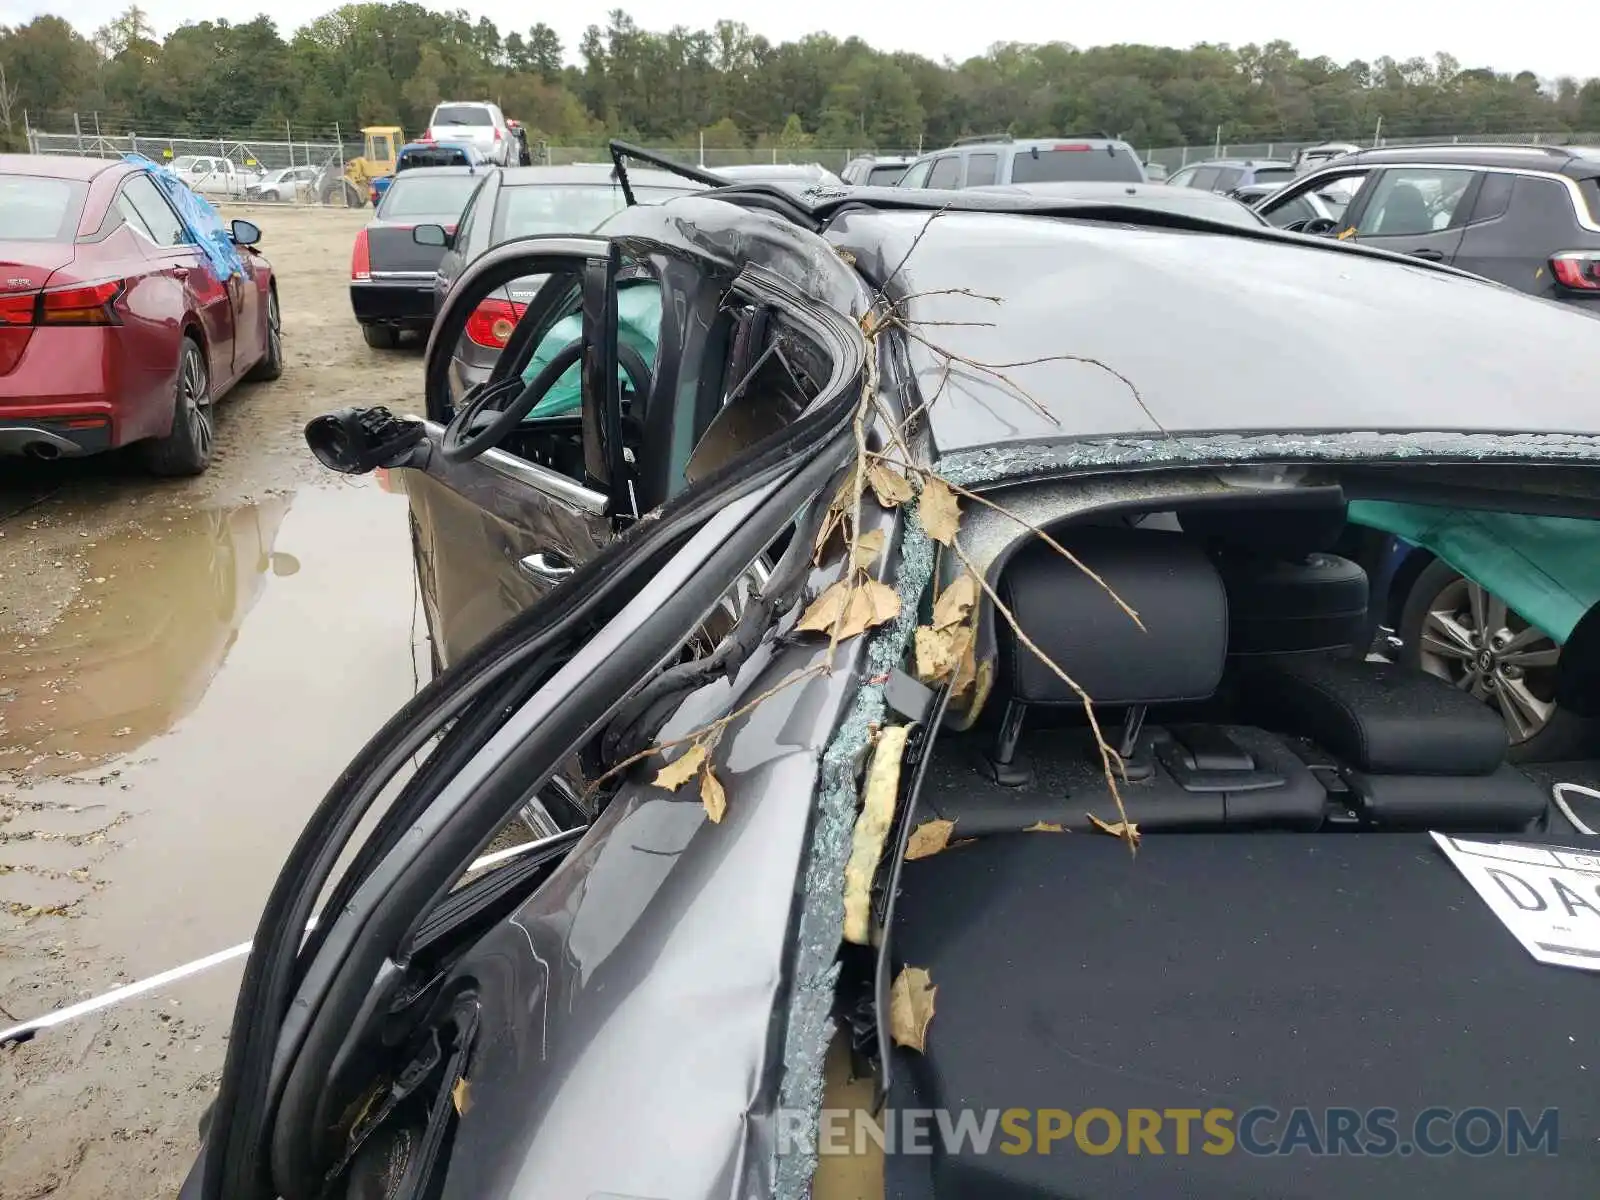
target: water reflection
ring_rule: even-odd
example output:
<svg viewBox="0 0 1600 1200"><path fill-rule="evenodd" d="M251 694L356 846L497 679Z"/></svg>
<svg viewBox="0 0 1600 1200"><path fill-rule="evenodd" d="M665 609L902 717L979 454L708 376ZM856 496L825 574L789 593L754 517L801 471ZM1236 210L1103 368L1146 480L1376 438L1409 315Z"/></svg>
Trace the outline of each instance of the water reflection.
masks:
<svg viewBox="0 0 1600 1200"><path fill-rule="evenodd" d="M166 730L192 710L222 666L242 624L270 577L292 577L301 567L295 556L272 549L289 504L289 498L274 498L251 505L181 513L130 525L86 548L82 554L83 589L49 631L36 637L18 636L0 659L0 769L50 775L69 772L133 749Z"/></svg>

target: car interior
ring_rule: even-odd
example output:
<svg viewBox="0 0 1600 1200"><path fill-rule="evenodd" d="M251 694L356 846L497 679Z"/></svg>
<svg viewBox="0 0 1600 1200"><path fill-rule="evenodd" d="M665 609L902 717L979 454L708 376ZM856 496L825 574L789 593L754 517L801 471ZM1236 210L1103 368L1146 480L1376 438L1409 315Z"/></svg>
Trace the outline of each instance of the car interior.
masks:
<svg viewBox="0 0 1600 1200"><path fill-rule="evenodd" d="M743 302L731 292L719 306L706 341L708 352L725 358L725 370L704 375L693 403L683 404L677 394L683 343L701 315L664 308L661 283L650 266L634 263L619 275L616 300L621 425L626 465L640 512L660 503L737 456L742 450L793 421L814 396L816 370L804 340L783 336L770 307ZM584 479L581 355L584 344L580 286L554 278L534 303L548 308L544 319L523 320L505 347L489 386L519 390L519 398L467 417L468 431L478 434L515 406L524 413L496 444L503 451L576 480Z"/></svg>
<svg viewBox="0 0 1600 1200"><path fill-rule="evenodd" d="M885 1065L888 1109L1244 1109L1259 1103L1415 1106L1471 1095L1595 1115L1595 1091L1570 1065L1566 1037L1528 1040L1516 1014L1537 1011L1541 1028L1587 1027L1594 993L1584 972L1550 970L1526 956L1432 845L1429 832L1585 843L1550 801L1552 780L1600 784L1600 761L1510 766L1505 727L1493 709L1432 674L1381 660L1367 570L1350 554L1364 542L1339 485L1096 516L1050 531L1141 616L1142 631L1089 576L1039 539L1027 538L1001 568L997 592L1033 641L1094 698L1105 733L1126 764L1121 803L1143 835L1137 854L1093 825L1120 819L1078 694L998 621L994 688L971 728L939 732L910 823L954 821L947 849L903 863L890 891L887 947L894 966L922 966L940 991L923 1052L894 1047ZM1012 1197L1501 1195L1530 1180L1517 1158L1327 1160L1157 1155L952 1152L934 1139L931 1154L871 1154L828 1166L816 1196ZM1565 703L1593 713L1595 608L1568 637ZM1585 1169L1571 1159L1538 1165L1562 1195ZM850 1104L846 1071L831 1078L824 1106Z"/></svg>

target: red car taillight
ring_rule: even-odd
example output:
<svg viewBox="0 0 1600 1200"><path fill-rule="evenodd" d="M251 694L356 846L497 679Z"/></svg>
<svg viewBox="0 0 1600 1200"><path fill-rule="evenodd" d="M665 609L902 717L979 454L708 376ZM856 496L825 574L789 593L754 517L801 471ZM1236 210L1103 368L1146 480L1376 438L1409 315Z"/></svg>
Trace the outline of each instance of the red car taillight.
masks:
<svg viewBox="0 0 1600 1200"><path fill-rule="evenodd" d="M108 325L121 324L112 306L124 289L123 281L119 280L93 284L43 291L38 318L38 325Z"/></svg>
<svg viewBox="0 0 1600 1200"><path fill-rule="evenodd" d="M379 201L379 195L378 190L375 185L369 186L369 196L370 202L375 208Z"/></svg>
<svg viewBox="0 0 1600 1200"><path fill-rule="evenodd" d="M498 350L504 348L525 310L525 304L490 298L480 303L468 320L465 331L469 339L480 347Z"/></svg>
<svg viewBox="0 0 1600 1200"><path fill-rule="evenodd" d="M499 142L503 140L503 136L499 128L495 127L493 132L494 134L494 141Z"/></svg>
<svg viewBox="0 0 1600 1200"><path fill-rule="evenodd" d="M1558 283L1567 288L1582 291L1600 291L1600 252L1586 251L1568 251L1554 254L1550 260L1550 267Z"/></svg>
<svg viewBox="0 0 1600 1200"><path fill-rule="evenodd" d="M77 285L37 292L0 294L0 329L15 329L49 325L112 325L121 323L112 305L122 295L125 285L120 279L95 284Z"/></svg>
<svg viewBox="0 0 1600 1200"><path fill-rule="evenodd" d="M370 256L368 232L365 228L357 233L352 255L351 276L352 280L370 281Z"/></svg>
<svg viewBox="0 0 1600 1200"><path fill-rule="evenodd" d="M31 327L34 323L38 292L29 292L0 294L0 328L11 327Z"/></svg>

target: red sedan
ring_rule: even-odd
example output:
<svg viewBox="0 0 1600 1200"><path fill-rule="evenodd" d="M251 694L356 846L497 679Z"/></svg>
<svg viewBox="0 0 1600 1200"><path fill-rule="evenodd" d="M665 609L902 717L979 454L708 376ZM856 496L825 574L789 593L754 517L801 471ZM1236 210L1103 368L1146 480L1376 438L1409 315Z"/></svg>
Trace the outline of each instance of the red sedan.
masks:
<svg viewBox="0 0 1600 1200"><path fill-rule="evenodd" d="M83 455L137 443L149 470L162 475L197 475L209 466L213 443L212 408L239 380L275 380L283 369L279 307L271 266L254 248L261 231L249 221L234 221L230 230L245 272L222 278L149 172L123 160L0 155L0 457L22 455L44 459Z"/></svg>

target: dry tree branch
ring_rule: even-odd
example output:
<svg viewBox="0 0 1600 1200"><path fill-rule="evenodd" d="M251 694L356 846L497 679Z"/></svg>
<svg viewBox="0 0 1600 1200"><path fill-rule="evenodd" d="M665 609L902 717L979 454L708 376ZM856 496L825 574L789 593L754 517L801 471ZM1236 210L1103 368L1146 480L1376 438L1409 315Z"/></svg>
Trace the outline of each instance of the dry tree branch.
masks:
<svg viewBox="0 0 1600 1200"><path fill-rule="evenodd" d="M896 317L892 320L909 337L918 342L945 359L947 364L951 362L958 363L990 376L1004 385L1041 415L1059 427L1061 423L1033 394L1003 373L1005 369L1033 364L1028 362L1005 364L988 364L953 352L928 339L902 323ZM1040 363L1051 361L1050 357L1033 361Z"/></svg>
<svg viewBox="0 0 1600 1200"><path fill-rule="evenodd" d="M1125 778L1125 767L1120 755L1107 741L1100 726L1091 697L1073 678L1032 641L1015 616L959 544L959 539L954 539L949 546L966 570L970 573L1011 628L1018 640L1078 696L1093 733L1107 783L1117 807L1118 816L1124 831L1131 829L1117 781L1119 773ZM1124 832L1132 853L1136 849L1133 837Z"/></svg>
<svg viewBox="0 0 1600 1200"><path fill-rule="evenodd" d="M966 287L952 287L909 293L891 302L879 292L879 299L887 303L890 309L894 310L911 301L933 296L961 296L984 301L998 305L1003 303L1002 297L976 292Z"/></svg>
<svg viewBox="0 0 1600 1200"><path fill-rule="evenodd" d="M891 283L905 267L915 253L921 241L935 220L949 211L948 205L932 213L913 239L910 246L900 262L884 279L878 290L879 297L885 296Z"/></svg>

